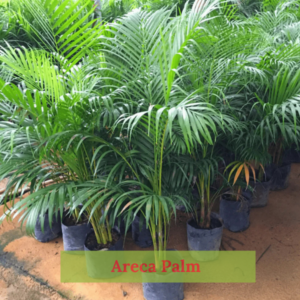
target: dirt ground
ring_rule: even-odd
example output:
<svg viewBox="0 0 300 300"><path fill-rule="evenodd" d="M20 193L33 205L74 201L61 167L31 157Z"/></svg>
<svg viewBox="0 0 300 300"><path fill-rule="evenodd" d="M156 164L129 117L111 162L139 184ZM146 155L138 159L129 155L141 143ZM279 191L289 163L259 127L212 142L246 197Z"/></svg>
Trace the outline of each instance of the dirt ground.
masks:
<svg viewBox="0 0 300 300"><path fill-rule="evenodd" d="M224 230L222 245L222 250L255 250L257 258L257 282L250 284L184 284L185 300L194 300L198 299L213 300L300 300L300 242L299 238L300 226L300 165L293 164L289 188L283 191L271 192L268 207L252 209L250 217L250 228L243 233L234 233ZM60 283L60 253L63 249L62 237L45 244L40 243L33 238L25 235L17 222L5 222L0 227L0 300L59 300L63 299L82 300L96 300L143 299L142 285L138 283L130 284L107 284L103 283L65 284ZM186 230L187 216L182 212L177 219L176 223L172 224L171 235L168 247L187 251ZM129 236L126 242L126 250L138 250ZM0 215L3 210L0 206Z"/></svg>

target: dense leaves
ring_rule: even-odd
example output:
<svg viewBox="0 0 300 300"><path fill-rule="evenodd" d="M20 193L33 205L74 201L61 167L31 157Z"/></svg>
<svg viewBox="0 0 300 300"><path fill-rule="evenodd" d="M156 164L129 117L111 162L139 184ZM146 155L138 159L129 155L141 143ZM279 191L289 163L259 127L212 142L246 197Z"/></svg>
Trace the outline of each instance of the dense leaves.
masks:
<svg viewBox="0 0 300 300"><path fill-rule="evenodd" d="M22 216L29 234L33 232L36 221L48 211L50 224L54 216L68 207L78 219L86 211L100 243L109 240L110 228L121 215L128 227L137 214L145 219L150 229L156 250L165 249L167 241L167 228L178 203L193 211L200 227L209 228L212 204L219 196L224 185L232 185L220 174L226 169L236 185L241 173L248 186L251 171L252 176L272 159L279 164L284 149L298 144L300 112L300 74L298 67L300 54L298 1L263 1L252 4L248 1L193 1L189 3L168 1L163 8L155 1L103 1L99 7L88 0L21 0L2 7L3 17L0 22L0 131L0 179L9 178L8 187L0 199L6 208L2 218ZM24 197L26 188L30 188L30 196Z"/></svg>

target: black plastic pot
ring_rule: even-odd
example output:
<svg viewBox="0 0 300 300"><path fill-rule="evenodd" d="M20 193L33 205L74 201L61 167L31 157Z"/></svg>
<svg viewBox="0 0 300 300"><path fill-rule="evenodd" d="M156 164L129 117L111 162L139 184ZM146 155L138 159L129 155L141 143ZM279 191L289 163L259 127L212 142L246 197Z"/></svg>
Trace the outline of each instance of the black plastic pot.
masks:
<svg viewBox="0 0 300 300"><path fill-rule="evenodd" d="M242 199L239 201L228 200L225 196L222 196L220 204L220 215L223 221L224 225L225 228L233 232L241 232L245 230L249 227L250 223L249 219L250 211L250 204L248 199Z"/></svg>
<svg viewBox="0 0 300 300"><path fill-rule="evenodd" d="M272 180L269 180L265 182L251 182L250 184L253 188L254 189L253 194L253 198L252 202L250 206L253 208L262 207L266 206L268 202L269 194L272 182Z"/></svg>
<svg viewBox="0 0 300 300"><path fill-rule="evenodd" d="M300 163L300 151L298 151L294 149L289 149L284 152L284 153L282 161L284 164L299 163Z"/></svg>
<svg viewBox="0 0 300 300"><path fill-rule="evenodd" d="M291 164L286 164L279 167L274 167L273 169L272 176L272 180L270 189L273 191L286 189L288 187L288 183L291 170Z"/></svg>
<svg viewBox="0 0 300 300"><path fill-rule="evenodd" d="M42 231L40 219L38 219L35 228L35 238L39 241L45 243L50 241L60 236L62 230L61 225L61 221L60 214L58 214L58 217L53 216L52 222L52 226L50 228L48 213L44 215L44 231Z"/></svg>
<svg viewBox="0 0 300 300"><path fill-rule="evenodd" d="M136 245L137 245L142 248L152 247L153 243L151 235L149 228L146 228L146 225L145 220L144 220L140 222L140 217L138 216L136 216L132 224L132 237Z"/></svg>
<svg viewBox="0 0 300 300"><path fill-rule="evenodd" d="M91 227L89 223L81 224L77 224L72 226L68 226L64 224L64 222L68 216L65 216L62 223L62 230L63 238L64 250L67 251L83 251L84 249L84 244L87 234L91 231Z"/></svg>
<svg viewBox="0 0 300 300"><path fill-rule="evenodd" d="M248 189L247 190L243 190L242 194L245 200L247 200L249 204L249 206L250 208L253 201L253 192Z"/></svg>
<svg viewBox="0 0 300 300"><path fill-rule="evenodd" d="M100 261L92 255L89 255L89 253L95 252L95 250L90 250L86 244L86 241L89 236L89 235L94 234L94 232L92 228L89 233L86 236L86 238L84 244L84 248L86 260L87 272L89 277L94 278L111 278L119 276L123 273L112 273L111 270L111 266L109 266L109 269L104 270L104 268ZM118 241L107 249L97 250L96 251L123 251L124 249L123 247L124 241L120 233L118 231L119 237ZM112 230L116 231L116 228Z"/></svg>
<svg viewBox="0 0 300 300"><path fill-rule="evenodd" d="M184 298L183 283L143 283L143 287L144 297L147 300L183 300ZM168 276L170 275L166 275L164 276Z"/></svg>
<svg viewBox="0 0 300 300"><path fill-rule="evenodd" d="M221 244L223 228L223 224L222 220L218 214L211 212L211 228L207 229L203 229L196 226L195 222L196 223L194 219L190 219L187 223L187 230L188 250L192 251L191 255L194 259L202 261L207 261L216 259L218 255L216 251L218 251ZM200 252L197 255L194 251L214 251L210 254L207 253L203 254Z"/></svg>
<svg viewBox="0 0 300 300"><path fill-rule="evenodd" d="M123 239L120 234L119 237L119 239L115 244L111 246L107 249L104 250L108 251L106 250L115 251L119 251L124 250L123 247ZM95 250L91 250L86 246L86 242L84 242L84 251L93 251ZM87 240L88 236L94 233L93 229L90 229L89 233L86 236L85 241ZM112 229L115 230L117 229ZM101 251L100 249L99 251Z"/></svg>
<svg viewBox="0 0 300 300"><path fill-rule="evenodd" d="M167 276L168 280L166 281L172 281L172 276L174 276L174 273L165 274L167 275L162 275L158 273L143 273L143 286L144 298L147 300L165 300L169 299L180 300L184 299L183 283L175 283L163 282ZM172 256L176 262L182 259L175 249L169 249L166 251L172 251L171 257L168 255L169 260L173 261ZM158 281L162 282L146 282L149 281L154 281L152 280L148 280L152 277L157 277ZM178 276L178 274L175 275Z"/></svg>

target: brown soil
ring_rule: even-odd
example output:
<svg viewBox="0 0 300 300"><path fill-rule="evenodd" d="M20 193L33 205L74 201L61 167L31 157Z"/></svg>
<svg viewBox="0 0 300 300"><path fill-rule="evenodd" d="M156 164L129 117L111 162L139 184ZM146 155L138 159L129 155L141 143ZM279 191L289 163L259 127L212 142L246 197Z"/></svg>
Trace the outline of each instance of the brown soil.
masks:
<svg viewBox="0 0 300 300"><path fill-rule="evenodd" d="M112 234L112 242L108 242L107 244L98 244L95 233L93 232L92 232L88 235L86 240L85 245L89 250L94 251L98 251L104 249L108 249L114 245L120 239L120 235L115 231L113 229Z"/></svg>
<svg viewBox="0 0 300 300"><path fill-rule="evenodd" d="M11 269L7 269L3 267L0 267L0 299L3 300L12 300L10 299L27 300L61 300L63 299L59 294L52 290L42 285L31 278L25 275L18 274L17 278L15 272Z"/></svg>
<svg viewBox="0 0 300 300"><path fill-rule="evenodd" d="M191 219L189 222L189 225L197 229L207 230L211 230L213 229L222 227L222 225L221 221L217 219L211 218L210 223L210 227L208 228L201 228L195 219Z"/></svg>
<svg viewBox="0 0 300 300"><path fill-rule="evenodd" d="M79 221L74 216L69 214L67 211L63 219L63 224L66 226L73 226L80 225L88 223L88 219L86 215L82 214Z"/></svg>
<svg viewBox="0 0 300 300"><path fill-rule="evenodd" d="M299 240L300 222L299 214L300 210L300 164L293 164L289 187L283 191L271 192L268 205L263 208L252 209L250 215L250 227L243 233L234 233L224 230L222 245L222 250L255 250L257 258L256 283L231 284L205 283L184 285L185 300L296 300L300 299L300 244ZM132 283L113 284L109 283L60 283L60 251L64 251L61 237L46 244L40 243L20 230L19 224L14 220L13 222L4 222L0 227L0 300L25 300L63 299L62 294L66 299L79 300L118 300L122 299L143 300L142 284ZM186 230L186 223L189 218L187 214L178 212L177 221L172 223L171 233L168 248L180 250L187 250ZM128 235L125 244L125 250L140 250ZM0 216L3 210L0 206Z"/></svg>

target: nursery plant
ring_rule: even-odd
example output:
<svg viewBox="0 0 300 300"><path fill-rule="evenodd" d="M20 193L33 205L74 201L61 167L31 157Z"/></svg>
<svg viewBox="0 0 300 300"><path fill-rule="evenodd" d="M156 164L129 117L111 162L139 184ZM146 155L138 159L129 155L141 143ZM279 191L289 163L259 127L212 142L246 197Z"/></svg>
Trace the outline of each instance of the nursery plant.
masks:
<svg viewBox="0 0 300 300"><path fill-rule="evenodd" d="M38 10L43 10L46 18L40 20L41 28L52 32L52 37L39 31L37 27L29 26L46 49L56 51L50 54L44 50L26 49L14 49L8 44L2 49L1 60L4 64L4 70L11 75L14 81L20 84L20 89L15 85L1 81L1 114L3 118L1 151L2 161L1 176L10 178L6 192L1 196L4 204L8 202L12 205L12 209L7 210L3 217L9 217L16 212L15 216L24 211L23 222L27 221L26 226L28 233L32 233L39 217L44 228L44 214L48 213L50 227L54 216L60 214L62 219L65 204L69 206L74 217L78 217L78 208L73 205L74 198L70 187L77 182L91 179L90 173L94 174L94 169L90 169L86 164L90 157L86 153L85 145L76 149L69 148L58 139L64 130L77 132L87 124L87 120L92 121L89 126L93 131L97 130L95 119L104 112L100 110L93 114L93 108L88 106L88 98L97 95L93 90L100 80L97 76L86 76L94 70L83 63L74 67L75 63L83 59L93 43L82 44L82 40L89 41L91 29L93 33L100 34L100 26L95 27L92 22L88 22L82 31L75 32L87 19L93 15L94 9L80 18L79 16L90 3L88 0L81 8L82 3L77 2L76 11L69 9L61 20L59 12L68 3L48 2L30 2L23 1L21 4L35 17ZM98 240L104 243L110 238L110 229L102 228L98 221L93 222L98 216L96 212L92 220ZM14 201L20 188L22 197L28 185L32 194L15 205ZM56 48L51 48L51 43L56 37L54 33L55 29L66 32L63 38L55 42ZM44 188L43 183L46 179L50 179L55 183L50 186ZM71 19L62 27L57 27L65 17ZM67 41L69 46L65 52L59 45ZM99 100L96 96L94 104L97 105ZM50 4L58 10L49 9ZM45 36L51 40L45 40Z"/></svg>
<svg viewBox="0 0 300 300"><path fill-rule="evenodd" d="M259 194L267 196L269 191L268 165L270 155L279 170L284 150L299 145L300 95L300 73L297 67L300 55L299 20L299 1L266 0L253 3L249 1L193 1L189 3L170 1L101 1L79 0L13 0L0 8L3 14L0 24L0 179L9 178L7 188L0 200L4 207L2 219L20 217L29 234L33 234L37 221L44 230L46 220L50 227L67 209L76 225L84 220L92 225L88 250L112 249L122 238L113 229L117 219L124 221L127 230L137 216L151 232L157 270L168 246L169 228L172 220L176 218L177 201L194 210L193 218L188 223L188 245L191 250L218 250L221 241L223 225L218 215L213 212L213 205L222 192L224 185L215 183L225 169L233 189L231 195L234 203L240 203L242 188L253 189L255 198ZM219 240L211 247L206 245L196 249L190 238L194 237L195 245L203 244L208 231ZM183 299L182 284L174 288ZM155 290L155 285L149 284L144 291ZM165 285L166 294L170 286Z"/></svg>
<svg viewBox="0 0 300 300"><path fill-rule="evenodd" d="M256 180L256 169L258 164L259 171L264 173L264 169L262 165L253 161L235 161L226 166L225 172L228 176L228 180L229 184L232 184L230 190L225 192L221 197L220 208L220 215L224 223L224 227L231 231L236 232L240 232L245 230L249 227L250 223L249 221L250 209L253 199L252 193L253 189L249 182L251 177L255 188Z"/></svg>
<svg viewBox="0 0 300 300"><path fill-rule="evenodd" d="M297 39L297 35L294 29L298 21L295 5L297 1L285 2L287 1L272 0L274 1L263 1L260 12L254 17L249 18L247 22L252 23L259 31L260 36L265 38L265 43L256 50L259 55L256 67L265 74L265 80L259 85L254 93L255 97L250 115L253 122L257 122L257 133L261 138L272 156L273 162L277 165L281 164L283 149L296 142L298 133L299 93L299 73L295 66L299 59L299 44Z"/></svg>
<svg viewBox="0 0 300 300"><path fill-rule="evenodd" d="M111 240L109 224L97 224L97 220L101 219L101 213L104 205L92 201L100 196L93 194L94 190L90 192L94 196L83 200L84 195L88 197L85 187L89 187L88 182L99 177L98 171L104 157L107 157L107 149L112 150L122 158L122 162L112 168L106 181L99 181L96 188L104 190L115 178L112 174L121 167L124 175L125 169L123 163L128 164L136 179L140 176L129 164L122 153L108 141L110 134L106 128L111 127L112 120L108 118L108 112L99 111L94 118L101 116L104 121L101 127L106 139L95 135L98 129L93 122L89 125L89 130L84 127L84 134L77 133L87 124L82 110L87 107L88 95L93 94L92 89L97 83L97 76L85 81L94 83L89 90L79 94L75 90L86 71L92 71L95 57L91 55L91 62L83 71L72 67L83 55L92 44L88 44L85 48L75 48L73 52L79 51L75 59L59 48L51 49L56 51L53 56L41 51L23 49L16 54L16 50L7 45L8 49L3 49L1 58L7 69L12 71L17 79L21 79L29 90L37 89L33 99L29 92L21 97L19 101L10 94L10 89L19 94L21 93L13 84L7 85L3 82L3 96L6 106L15 106L20 108L22 113L29 116L31 126L27 126L23 119L21 124L18 114L16 118L20 127L18 133L26 136L27 142L21 146L27 148L31 153L30 162L34 161L37 171L44 175L40 179L50 178L58 183L42 189L35 183L36 173L29 173L33 177L19 176L25 169L14 171L17 163L11 165L9 171L14 173L13 180L10 184L10 191L17 186L31 184L33 193L15 205L8 215L27 209L24 216L27 224L28 233L32 231L38 217L48 211L50 224L52 220L52 214L60 212L62 217L64 204L74 202L72 192L83 189L78 195L75 205L83 203L82 214L85 210L90 216L94 228L98 243L103 244ZM133 73L127 65L127 58L120 63L114 57L117 48L108 48L120 44L125 27L118 23L111 25L116 27L116 33L102 45L107 47L105 60L100 58L96 65L102 72L100 76L105 73L111 76L116 74L112 67L112 62L133 74L131 81L125 83L132 94L127 102L136 108L132 99L139 99L142 90L137 89L136 78L144 68L160 68L155 70L160 77L156 84L160 87L160 93L154 96L149 102L156 99L157 104L144 112L150 116L146 123L150 132L149 123L156 122L155 128L152 132L152 145L156 144L158 139L163 141L155 147L154 157L161 162L155 164L153 174L147 174L147 181L152 180L152 189L158 197L162 197L162 161L166 137L172 138L171 125L177 115L183 118L182 110L186 104L191 117L194 122L199 122L203 117L205 124L204 130L208 126L214 128L214 123L207 124L209 114L215 114L214 110L205 104L199 106L195 101L198 97L182 94L177 107L167 107L168 102L174 101L171 93L175 78L174 68L179 65L178 54L183 51L182 44L186 44L192 36L190 31L185 32L181 37L170 25L183 26L184 30L188 29L196 31L199 25L201 13L205 17L211 10L207 9L197 13L191 18L186 9L182 16L171 20L169 16L171 11L163 10L155 14L157 24L152 23L149 27L151 35L155 27L159 43L152 45L152 40L149 40L149 47L157 48L153 55L148 57L154 60L150 63L143 65ZM182 119L172 126L178 130L181 141L180 146L186 151L192 147L191 130L190 124ZM158 28L164 28L165 37L170 39L173 35L176 39L176 46L162 63L158 52L167 54L167 42L161 37ZM164 203L160 204L161 219L166 218L168 224L170 215L168 211L174 205L171 198L167 198L167 209ZM167 241L162 239L162 222L156 226L156 231L161 231L157 249L164 249ZM141 15L145 20L150 18L151 13L138 11L125 18L124 22L130 22L134 15ZM129 131L135 122L129 120L140 120L141 112L123 120L129 123ZM99 98L95 97L95 105L99 104L98 109L104 106L108 107L108 103ZM6 129L7 140L15 140L14 132L10 128ZM58 15L55 11L49 18L48 28ZM160 106L164 101L166 105L166 113L162 114L163 110ZM106 201L111 194L107 193L99 201ZM44 169L41 161L48 165L51 172ZM46 47L50 49L49 41L42 40ZM118 95L115 91L111 96L119 101ZM128 75L121 68L122 75L128 80ZM134 59L132 48L126 50ZM57 68L56 64L60 66L67 66L68 70ZM32 4L25 1L24 5L29 9ZM171 110L171 116L166 117L167 109ZM13 151L19 151L12 141ZM66 55L64 60L55 54ZM107 89L102 91L108 100ZM7 201L9 192L2 197ZM150 80L153 74L149 74L146 83ZM146 214L147 223L149 220L149 210ZM116 82L115 78L111 77L111 83ZM76 149L72 148L79 139ZM7 142L4 146L7 152L8 146ZM56 81L61 75L63 80ZM160 117L151 117L152 113ZM93 142L101 146L92 146ZM115 117L116 110L111 110ZM12 160L8 153L7 160ZM136 49L140 51L144 51L141 47ZM101 29L93 28L93 32ZM7 171L3 176L9 176ZM164 68L159 67L163 62ZM70 36L69 41L75 39ZM87 132L91 136L86 138ZM119 102L113 103L116 107ZM115 135L118 130L114 128ZM53 30L57 27L54 23ZM164 125L159 125L159 120ZM66 145L63 141L69 141ZM127 97L128 92L124 89ZM91 112L92 107L86 114ZM199 135L196 140L200 141ZM131 35L137 33L133 31Z"/></svg>
<svg viewBox="0 0 300 300"><path fill-rule="evenodd" d="M235 161L229 164L228 164L225 170L225 174L226 173L230 170L228 177L228 182L231 182L232 176L233 178L231 200L238 201L242 199L242 194L243 188L247 189L249 187L250 179L251 178L252 178L254 183L256 182L256 173L258 168L258 173L260 174L264 173L264 168L262 164L261 163L257 163L254 161Z"/></svg>
<svg viewBox="0 0 300 300"><path fill-rule="evenodd" d="M111 205L115 206L115 216L121 211L126 213L126 218L133 218L140 212L144 213L146 223L150 230L153 240L154 250L159 252L156 261L159 270L160 257L167 246L167 231L171 218L171 211L176 215L175 199L186 202L182 195L175 193L180 189L183 181L187 188L192 179L192 172L189 176L179 164L184 155L189 154L199 145L210 144L216 131L216 124L222 123L222 116L213 106L201 101L201 97L195 93L184 91L185 86L180 86L185 76L177 72L182 61L181 56L185 54L185 49L192 46L191 42L197 36L201 30L200 24L204 23L217 2L213 1L199 11L188 13L187 6L183 11L181 16L170 19L171 11L166 9L151 13L137 11L130 14L111 26L114 30L114 37L104 41L103 48L107 61L115 67L122 66L119 74L129 91L131 99L139 99L137 109L130 114L124 114L118 121L116 126L120 125L126 130L123 136L128 135L131 149L137 153L131 161L132 169L137 169L135 179L131 184L141 187L137 190L130 191L117 198ZM136 61L135 68L127 64L128 57ZM132 24L130 33L126 30L127 24ZM124 205L129 195L134 199ZM131 45L124 44L125 40L133 40ZM125 180L124 184L131 183ZM117 168L113 172L119 172ZM175 179L179 176L181 180Z"/></svg>
<svg viewBox="0 0 300 300"><path fill-rule="evenodd" d="M269 171L271 172L276 171L273 180L273 189L281 189L287 187L287 180L290 170L290 165L284 166L282 160L285 148L290 148L293 144L298 145L299 112L300 107L299 94L299 86L298 82L300 73L293 66L285 65L280 67L270 66L271 70L277 74L271 78L261 99L258 95L258 101L252 106L259 119L257 130L272 157L274 167Z"/></svg>

